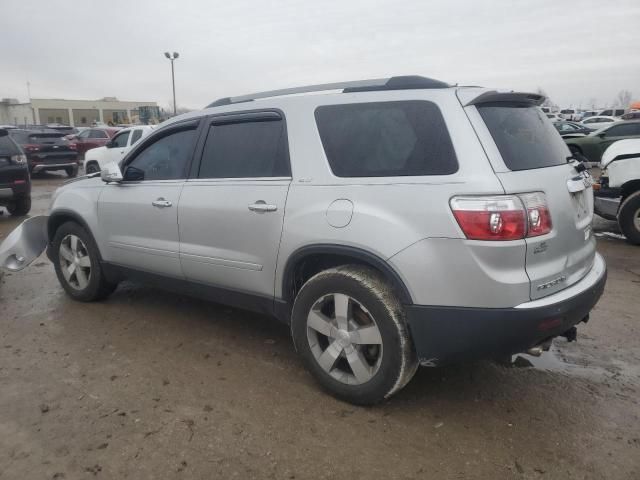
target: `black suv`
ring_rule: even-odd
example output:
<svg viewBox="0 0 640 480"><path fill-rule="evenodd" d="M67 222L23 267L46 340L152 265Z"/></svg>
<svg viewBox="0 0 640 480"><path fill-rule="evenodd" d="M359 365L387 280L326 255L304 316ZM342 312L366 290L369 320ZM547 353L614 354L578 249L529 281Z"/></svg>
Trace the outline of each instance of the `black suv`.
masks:
<svg viewBox="0 0 640 480"><path fill-rule="evenodd" d="M43 171L64 170L70 178L77 176L79 165L78 155L76 145L68 141L65 137L67 132L47 128L45 129L12 129L8 131L13 140L20 145L26 154L28 166L31 173L37 173Z"/></svg>
<svg viewBox="0 0 640 480"><path fill-rule="evenodd" d="M19 216L25 215L30 211L31 205L31 182L25 154L16 142L8 135L8 131L4 129L0 129L0 206L5 206L12 215Z"/></svg>

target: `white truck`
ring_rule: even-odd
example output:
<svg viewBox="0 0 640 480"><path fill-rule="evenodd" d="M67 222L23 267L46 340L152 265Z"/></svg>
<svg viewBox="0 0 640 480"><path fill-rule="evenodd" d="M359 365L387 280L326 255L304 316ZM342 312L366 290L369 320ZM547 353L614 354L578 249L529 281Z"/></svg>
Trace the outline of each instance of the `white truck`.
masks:
<svg viewBox="0 0 640 480"><path fill-rule="evenodd" d="M628 139L616 141L603 154L601 161L602 172L599 183L594 186L594 209L596 213L606 219L617 220L621 230L631 244L640 245L640 139Z"/></svg>
<svg viewBox="0 0 640 480"><path fill-rule="evenodd" d="M127 152L141 139L148 135L155 127L147 125L141 125L120 130L106 145L96 148L88 150L85 154L84 166L85 174L96 173L104 169L105 165L112 162L119 163Z"/></svg>

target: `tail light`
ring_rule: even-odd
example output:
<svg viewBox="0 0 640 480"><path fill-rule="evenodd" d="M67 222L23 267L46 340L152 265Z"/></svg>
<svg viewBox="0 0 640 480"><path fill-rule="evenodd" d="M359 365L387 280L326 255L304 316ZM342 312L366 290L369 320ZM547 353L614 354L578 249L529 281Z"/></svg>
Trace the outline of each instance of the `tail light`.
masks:
<svg viewBox="0 0 640 480"><path fill-rule="evenodd" d="M67 145L70 150L77 150L77 145L73 143L68 143Z"/></svg>
<svg viewBox="0 0 640 480"><path fill-rule="evenodd" d="M541 192L535 192L521 195L520 196L527 212L528 226L528 237L533 237L543 235L549 233L552 228L551 216L548 207L545 194Z"/></svg>
<svg viewBox="0 0 640 480"><path fill-rule="evenodd" d="M40 149L39 145L27 144L23 146L24 150L28 152L36 152L40 150Z"/></svg>
<svg viewBox="0 0 640 480"><path fill-rule="evenodd" d="M544 193L539 192L530 194L516 195L502 195L486 197L454 197L450 202L453 213L459 225L468 239L498 241L515 240L542 235L550 232L552 227L551 220Z"/></svg>

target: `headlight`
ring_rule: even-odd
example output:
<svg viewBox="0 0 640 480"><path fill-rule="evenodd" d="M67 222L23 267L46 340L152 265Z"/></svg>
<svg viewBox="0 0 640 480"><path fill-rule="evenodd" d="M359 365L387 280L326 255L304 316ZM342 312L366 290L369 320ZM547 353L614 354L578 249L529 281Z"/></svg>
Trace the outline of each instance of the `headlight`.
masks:
<svg viewBox="0 0 640 480"><path fill-rule="evenodd" d="M27 160L25 155L21 154L17 155L15 155L11 156L11 161L14 163L18 164L22 164L26 163Z"/></svg>

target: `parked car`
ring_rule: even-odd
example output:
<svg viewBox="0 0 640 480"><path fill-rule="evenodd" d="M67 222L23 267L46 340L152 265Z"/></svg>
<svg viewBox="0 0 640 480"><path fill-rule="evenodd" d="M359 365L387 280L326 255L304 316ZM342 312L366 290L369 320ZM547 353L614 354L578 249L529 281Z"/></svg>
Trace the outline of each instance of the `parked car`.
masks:
<svg viewBox="0 0 640 480"><path fill-rule="evenodd" d="M108 163L112 162L119 163L127 152L141 139L150 133L155 128L152 126L143 125L121 130L104 146L89 150L85 154L84 169L86 174L99 172Z"/></svg>
<svg viewBox="0 0 640 480"><path fill-rule="evenodd" d="M627 138L640 138L640 121L626 121L613 123L587 135L580 138L569 138L565 140L573 156L581 162L588 162L595 164L600 162L603 152L614 142Z"/></svg>
<svg viewBox="0 0 640 480"><path fill-rule="evenodd" d="M588 110L583 112L582 111L580 121L583 121L588 118L598 115L598 111L594 110Z"/></svg>
<svg viewBox="0 0 640 480"><path fill-rule="evenodd" d="M601 128L607 124L618 121L618 119L612 117L598 116L592 116L582 121L581 124L592 130L596 130Z"/></svg>
<svg viewBox="0 0 640 480"><path fill-rule="evenodd" d="M553 122L562 121L563 119L559 114L555 113L547 113L546 116L549 119Z"/></svg>
<svg viewBox="0 0 640 480"><path fill-rule="evenodd" d="M622 121L623 120L636 120L636 119L640 120L640 111L632 111L627 113L621 116Z"/></svg>
<svg viewBox="0 0 640 480"><path fill-rule="evenodd" d="M581 137L586 135L592 132L592 130L579 123L573 122L563 121L558 122L554 122L553 125L563 138L568 138Z"/></svg>
<svg viewBox="0 0 640 480"><path fill-rule="evenodd" d="M560 114L559 115L561 119L568 121L579 121L581 117L581 116L576 110L572 109L562 109L564 110L560 110Z"/></svg>
<svg viewBox="0 0 640 480"><path fill-rule="evenodd" d="M610 220L617 220L621 230L629 242L636 245L640 245L640 139L628 139L618 141L606 149L602 157L601 165L603 170L598 184L594 185L595 211L598 215Z"/></svg>
<svg viewBox="0 0 640 480"><path fill-rule="evenodd" d="M539 355L558 334L575 340L575 326L586 319L605 288L606 267L592 236L593 198L590 178L577 162L567 163L568 149L539 108L542 95L457 86L422 77L398 77L291 89L217 100L204 110L171 118L134 146L120 164L108 163L98 176L88 176L57 189L48 216L29 219L43 229L20 227L0 247L0 266L18 255L24 259L15 271L32 261L38 246L47 249L62 287L75 300L91 301L108 296L122 278L143 279L170 289L269 314L289 323L296 349L319 384L338 397L357 404L373 404L393 395L411 379L419 364L432 367L477 357L503 358L524 351ZM23 252L27 239L34 252Z"/></svg>
<svg viewBox="0 0 640 480"><path fill-rule="evenodd" d="M75 145L81 159L83 159L86 151L95 148L105 145L119 130L118 128L92 128L85 130L70 138L71 142Z"/></svg>
<svg viewBox="0 0 640 480"><path fill-rule="evenodd" d="M9 134L15 142L19 144L26 154L30 173L36 173L44 171L55 171L64 170L69 177L74 177L77 175L79 166L78 157L76 146L65 138L64 132L50 129L33 130L15 129L9 131Z"/></svg>
<svg viewBox="0 0 640 480"><path fill-rule="evenodd" d="M20 147L9 135L7 129L0 129L0 206L5 206L11 215L20 216L26 215L30 211L31 205L31 184L29 172L27 164L26 156Z"/></svg>
<svg viewBox="0 0 640 480"><path fill-rule="evenodd" d="M598 112L597 116L600 116L621 117L626 111L625 109L621 108L613 108L609 109L604 109Z"/></svg>

